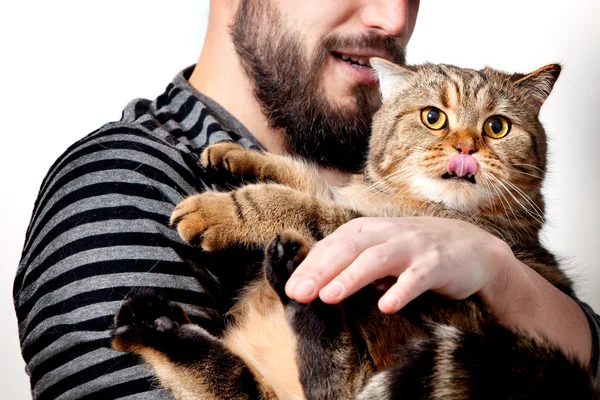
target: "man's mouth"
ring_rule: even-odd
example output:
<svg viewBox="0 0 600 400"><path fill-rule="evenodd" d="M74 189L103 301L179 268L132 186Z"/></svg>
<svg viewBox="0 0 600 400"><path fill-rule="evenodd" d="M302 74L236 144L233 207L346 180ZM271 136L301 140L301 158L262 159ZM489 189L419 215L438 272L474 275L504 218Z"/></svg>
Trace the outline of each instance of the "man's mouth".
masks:
<svg viewBox="0 0 600 400"><path fill-rule="evenodd" d="M360 56L352 55L336 52L332 52L333 56L340 59L344 61L350 65L359 68L371 68L369 60L370 57L364 56Z"/></svg>
<svg viewBox="0 0 600 400"><path fill-rule="evenodd" d="M446 172L440 177L443 179L451 179L464 180L469 182L473 184L476 184L475 175L471 174L470 172L465 175L460 177L453 172Z"/></svg>

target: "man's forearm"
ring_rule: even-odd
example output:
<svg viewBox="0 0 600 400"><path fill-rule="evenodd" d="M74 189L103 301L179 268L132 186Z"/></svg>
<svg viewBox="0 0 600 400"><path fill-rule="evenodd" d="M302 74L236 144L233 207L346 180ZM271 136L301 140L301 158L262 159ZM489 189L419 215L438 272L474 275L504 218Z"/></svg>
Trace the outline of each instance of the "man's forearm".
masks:
<svg viewBox="0 0 600 400"><path fill-rule="evenodd" d="M591 331L586 317L583 311L575 301L555 287L533 270L512 256L500 270L498 278L491 287L481 293L483 298L500 319L502 323L512 328L520 329L534 335L540 334L556 345L560 347L568 354L575 356L585 365L589 365L591 356Z"/></svg>

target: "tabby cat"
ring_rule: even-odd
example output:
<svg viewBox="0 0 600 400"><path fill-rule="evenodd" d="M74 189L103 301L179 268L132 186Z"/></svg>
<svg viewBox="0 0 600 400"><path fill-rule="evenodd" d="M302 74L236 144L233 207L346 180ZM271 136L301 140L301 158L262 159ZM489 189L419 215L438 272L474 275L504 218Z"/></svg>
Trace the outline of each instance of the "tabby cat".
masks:
<svg viewBox="0 0 600 400"><path fill-rule="evenodd" d="M308 305L289 300L284 291L285 282L313 244L350 220L363 216L431 216L463 219L488 231L509 244L517 257L569 296L573 296L571 281L563 274L554 256L540 244L539 233L545 216L541 188L546 168L546 137L537 115L560 73L560 65L548 65L528 75L503 73L489 68L478 71L446 65L399 66L375 57L371 62L378 75L383 102L373 121L372 136L364 175L357 175L344 187L331 188L324 184L313 167L288 157L250 151L228 142L207 147L200 159L206 170L256 182L229 192L208 192L190 197L178 205L171 218L183 239L208 251L218 251L237 244L266 248L263 274L246 286L230 313L224 334L217 338L191 322L180 307L152 293L139 293L124 303L117 316L113 348L138 354L153 366L161 383L172 391L177 399L550 399L599 399L586 369L543 339L506 329L496 321L478 296L456 302L429 291L395 314L386 316L376 308L379 294L373 286L365 288L335 307L316 300Z"/></svg>

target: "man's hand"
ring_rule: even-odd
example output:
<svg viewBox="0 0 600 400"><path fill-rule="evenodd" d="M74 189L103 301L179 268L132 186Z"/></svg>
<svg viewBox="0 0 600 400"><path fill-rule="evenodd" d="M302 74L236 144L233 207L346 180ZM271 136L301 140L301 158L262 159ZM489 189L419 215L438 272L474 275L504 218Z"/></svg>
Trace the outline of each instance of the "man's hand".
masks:
<svg viewBox="0 0 600 400"><path fill-rule="evenodd" d="M495 315L506 326L528 332L533 335L542 335L569 354L577 356L585 366L589 363L591 352L591 331L584 313L576 302L516 258L507 244L491 234L471 224L457 220L427 217L408 218L360 218L347 223L316 245L286 284L286 294L291 298L304 303L312 301L319 296L325 303L336 304L366 285L391 276L394 282L379 301L379 308L385 313L394 313L428 289L456 300L464 299L477 292Z"/></svg>
<svg viewBox="0 0 600 400"><path fill-rule="evenodd" d="M347 223L316 245L291 277L286 286L286 292L289 297L301 302L310 302L318 296L326 303L335 304L367 285L387 277L395 277L395 282L385 293L379 301L379 309L385 313L394 313L429 289L453 299L459 300L486 289L499 281L504 266L513 255L508 245L499 239L474 225L458 220L428 217L412 218L360 218Z"/></svg>

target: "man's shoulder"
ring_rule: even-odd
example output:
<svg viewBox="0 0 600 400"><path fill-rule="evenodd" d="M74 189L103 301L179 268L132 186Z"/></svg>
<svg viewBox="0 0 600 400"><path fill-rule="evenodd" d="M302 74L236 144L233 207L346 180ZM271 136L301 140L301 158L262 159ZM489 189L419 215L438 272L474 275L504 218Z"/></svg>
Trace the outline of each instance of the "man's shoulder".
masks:
<svg viewBox="0 0 600 400"><path fill-rule="evenodd" d="M200 153L207 145L222 141L235 141L246 147L259 147L258 143L247 129L228 112L210 98L200 93L188 83L184 76L187 70L183 70L167 87L164 92L153 101L145 99L134 99L124 108L120 123L131 124L145 130L151 135L158 139L176 147L185 152Z"/></svg>
<svg viewBox="0 0 600 400"><path fill-rule="evenodd" d="M54 164L49 174L61 168L77 166L78 162L87 162L93 159L97 161L104 160L103 165L107 167L114 163L121 164L128 160L135 162L151 159L175 167L180 166L192 170L197 167L199 155L206 146L221 141L233 141L249 148L261 148L258 143L247 129L234 117L212 99L197 91L187 80L195 66L191 66L180 72L159 96L153 100L138 98L131 101L123 108L121 120L108 123L74 143Z"/></svg>
<svg viewBox="0 0 600 400"><path fill-rule="evenodd" d="M180 142L162 133L150 130L140 123L124 121L119 121L106 124L69 146L50 168L41 186L41 193L47 190L52 186L61 186L65 183L80 180L84 180L90 183L95 180L112 181L118 176L128 175L155 177L169 173L178 175L190 183L194 180L193 176L197 171L198 158L197 154Z"/></svg>

